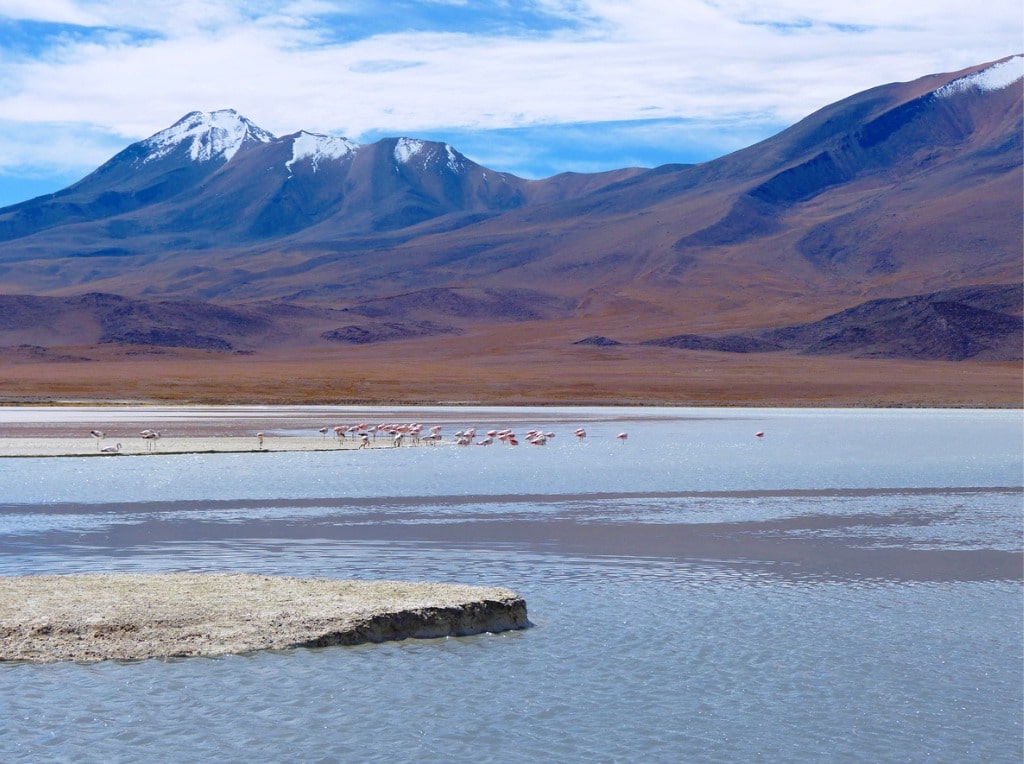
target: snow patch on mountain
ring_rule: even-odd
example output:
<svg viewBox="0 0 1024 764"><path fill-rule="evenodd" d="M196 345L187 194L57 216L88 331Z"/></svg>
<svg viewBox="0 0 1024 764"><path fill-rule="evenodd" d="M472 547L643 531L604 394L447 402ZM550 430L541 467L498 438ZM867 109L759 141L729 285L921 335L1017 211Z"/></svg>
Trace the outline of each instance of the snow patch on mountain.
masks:
<svg viewBox="0 0 1024 764"><path fill-rule="evenodd" d="M1024 56L1017 55L978 72L953 80L934 92L938 97L946 97L973 89L984 91L1000 90L1024 79Z"/></svg>
<svg viewBox="0 0 1024 764"><path fill-rule="evenodd" d="M276 138L270 133L260 128L232 109L227 109L207 113L196 111L190 113L169 128L159 132L142 143L148 151L143 163L158 159L170 153L183 144L188 144L192 160L202 162L218 159L229 161L245 142L271 142Z"/></svg>
<svg viewBox="0 0 1024 764"><path fill-rule="evenodd" d="M399 163L406 164L415 156L423 151L426 145L424 141L402 137L398 139L394 151L394 157Z"/></svg>
<svg viewBox="0 0 1024 764"><path fill-rule="evenodd" d="M451 145L445 143L445 148L447 155L447 165L450 170L457 173L465 169L465 162L463 157L457 153Z"/></svg>
<svg viewBox="0 0 1024 764"><path fill-rule="evenodd" d="M325 160L334 160L341 159L353 153L359 148L359 144L346 139L301 131L297 134L292 143L292 158L285 164L290 176L294 163L310 158L314 174L318 170L321 162Z"/></svg>

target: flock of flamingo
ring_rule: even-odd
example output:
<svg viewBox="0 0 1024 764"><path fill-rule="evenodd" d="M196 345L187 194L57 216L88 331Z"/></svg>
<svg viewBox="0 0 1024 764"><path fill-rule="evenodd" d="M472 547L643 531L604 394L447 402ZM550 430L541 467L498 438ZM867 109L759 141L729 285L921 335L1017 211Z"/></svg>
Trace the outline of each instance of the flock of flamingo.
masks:
<svg viewBox="0 0 1024 764"><path fill-rule="evenodd" d="M415 445L423 443L434 444L442 441L442 425L431 426L424 435L424 426L419 423L370 425L366 422L353 425L318 428L320 433L325 439L332 431L336 440L342 441L351 436L360 439L359 448L366 447L380 435L390 438L393 446L398 447L407 441ZM482 433L479 440L476 427L469 427L454 433L455 444L461 446L475 445L480 446L490 445L496 441L511 446L520 445L515 431L510 428L499 430L492 429ZM555 437L555 432L547 432L537 429L531 429L525 433L525 442L537 446L547 445L548 440ZM587 435L585 428L579 428L574 431L575 437L583 440ZM628 433L623 432L615 436L623 443L628 437Z"/></svg>
<svg viewBox="0 0 1024 764"><path fill-rule="evenodd" d="M428 444L432 445L443 441L443 425L435 425L425 429L423 425L416 423L371 425L366 422L352 425L339 425L331 427L320 427L318 431L324 439L332 434L339 445L352 439L359 442L358 448L368 448L379 437L389 438L392 446ZM460 446L487 446L496 442L511 446L518 446L520 441L513 429L509 428L499 430L491 429L481 433L479 439L476 427L470 427L454 432L454 444ZM536 446L543 446L555 437L555 432L531 429L524 433L524 442ZM89 434L95 439L99 453L118 454L122 449L122 443L104 446L105 431L94 429ZM147 451L154 451L162 432L152 429L144 429L139 434L146 444ZM575 439L582 441L587 437L587 432L582 426L573 432ZM259 431L256 436L258 448L263 449L265 433ZM628 439L628 432L620 432L614 437L622 444ZM755 437L764 438L764 431L757 431Z"/></svg>
<svg viewBox="0 0 1024 764"><path fill-rule="evenodd" d="M357 448L367 448L380 437L388 438L392 447L400 447L404 444L414 445L439 443L444 440L442 435L443 425L436 425L426 428L419 423L370 425L366 422L352 425L339 425L331 427L322 427L317 430L324 439L331 435L340 444L351 440L360 442ZM496 442L511 446L518 446L520 441L514 430L510 428L499 430L492 429L481 433L479 439L476 427L470 427L454 432L454 444L461 446L487 446ZM531 429L524 434L525 443L536 446L544 446L555 436L555 432ZM103 445L106 435L105 431L94 429L89 434L95 439L99 453L116 454L121 452L123 444ZM146 428L138 434L146 443L147 451L154 451L156 443L161 437L161 431ZM587 438L587 431L581 427L573 432L578 441ZM260 431L256 435L258 449L263 450L265 433ZM625 431L615 436L623 444L629 436Z"/></svg>

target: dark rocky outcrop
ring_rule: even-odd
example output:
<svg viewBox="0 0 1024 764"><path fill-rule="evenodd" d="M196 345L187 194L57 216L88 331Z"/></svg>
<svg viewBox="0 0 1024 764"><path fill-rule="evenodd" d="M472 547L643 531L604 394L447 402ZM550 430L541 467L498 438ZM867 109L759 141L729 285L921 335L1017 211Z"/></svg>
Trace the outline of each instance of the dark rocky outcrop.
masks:
<svg viewBox="0 0 1024 764"><path fill-rule="evenodd" d="M683 334L647 341L642 344L676 348L740 353L790 351L811 355L845 355L867 358L898 358L960 361L970 359L1021 361L1024 342L1024 318L1021 311L1024 288L1020 284L964 288L902 298L873 300L814 322L758 332L711 335Z"/></svg>

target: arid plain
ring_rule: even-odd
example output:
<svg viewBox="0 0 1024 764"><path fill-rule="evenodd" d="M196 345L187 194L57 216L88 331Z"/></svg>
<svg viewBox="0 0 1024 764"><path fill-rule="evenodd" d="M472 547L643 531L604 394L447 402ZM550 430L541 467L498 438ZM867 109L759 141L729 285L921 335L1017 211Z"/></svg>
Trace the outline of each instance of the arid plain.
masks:
<svg viewBox="0 0 1024 764"><path fill-rule="evenodd" d="M552 350L542 338L520 343L495 333L486 337L455 337L432 341L433 353L423 354L421 341L352 347L341 350L309 349L237 355L185 350L147 351L135 355L113 346L88 348L88 361L13 362L0 360L0 394L5 403L126 402L234 404L355 404L362 403L520 405L580 405L1021 407L1024 376L1020 362L966 362L859 359L783 354L738 354L631 346L602 348L574 346Z"/></svg>

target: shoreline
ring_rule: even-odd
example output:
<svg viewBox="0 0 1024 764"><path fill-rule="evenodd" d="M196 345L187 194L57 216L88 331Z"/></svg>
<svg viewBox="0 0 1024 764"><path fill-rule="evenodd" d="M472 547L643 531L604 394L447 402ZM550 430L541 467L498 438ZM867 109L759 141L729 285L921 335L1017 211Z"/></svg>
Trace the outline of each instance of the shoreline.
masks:
<svg viewBox="0 0 1024 764"><path fill-rule="evenodd" d="M319 437L291 436L267 436L260 446L254 436L186 436L163 437L156 441L145 441L136 436L110 436L99 443L91 439L53 436L17 437L0 437L0 458L65 457L134 457L164 455L227 453L331 452L390 449L394 447L388 438L379 438L364 446L350 437L345 443L329 438L326 443ZM454 445L452 440L433 443L402 442L401 448L440 447ZM101 448L110 448L121 445L119 451L103 452Z"/></svg>
<svg viewBox="0 0 1024 764"><path fill-rule="evenodd" d="M597 408L712 408L735 409L751 408L780 409L959 409L1007 410L1024 409L1024 395L1020 401L979 402L961 401L936 402L808 401L804 399L791 400L779 399L773 401L724 399L720 401L669 401L658 399L590 399L523 401L484 400L330 399L297 402L289 399L279 399L227 401L218 399L177 400L84 398L80 399L22 398L0 400L0 407L19 408L82 408L89 407L114 409L128 407L207 408L284 408L486 408L565 408L574 407Z"/></svg>

